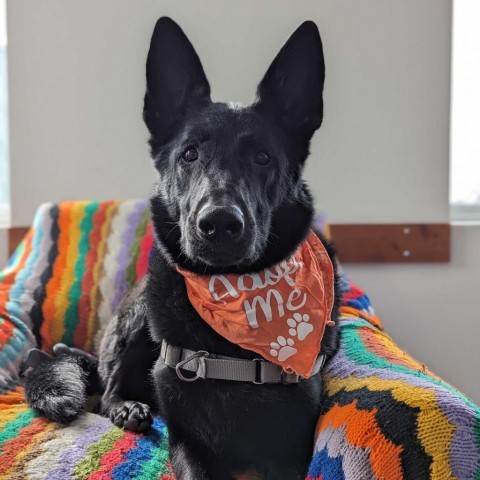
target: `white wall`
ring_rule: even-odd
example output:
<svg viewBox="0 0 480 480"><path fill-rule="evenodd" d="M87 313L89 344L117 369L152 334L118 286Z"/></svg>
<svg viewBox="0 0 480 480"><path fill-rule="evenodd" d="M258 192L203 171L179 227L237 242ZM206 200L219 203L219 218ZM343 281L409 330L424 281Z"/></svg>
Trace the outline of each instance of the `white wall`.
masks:
<svg viewBox="0 0 480 480"><path fill-rule="evenodd" d="M256 85L288 34L305 18L317 21L324 41L327 73L325 92L325 122L313 143L308 175L318 204L329 213L331 222L448 222L448 160L451 11L451 0L301 0L294 2L290 0L142 0L73 0L8 0L12 201L13 224L28 225L36 207L41 201L84 198L141 197L148 195L155 176L147 156L146 131L141 121L145 58L153 25L160 15L170 15L183 26L203 61L216 100L252 101ZM479 351L475 346L480 331L474 304L480 269L480 258L476 246L480 239L480 229L454 228L452 264L445 265L379 265L347 266L351 276L369 292L389 331L402 345L480 402L480 385L473 380L480 365Z"/></svg>
<svg viewBox="0 0 480 480"><path fill-rule="evenodd" d="M480 334L479 294L480 278L480 226L461 227L456 225L452 230L452 258L450 264L439 264L395 265L388 264L346 265L346 269L352 280L363 288L369 295L377 313L381 318L388 333L403 347L450 383L456 386L480 404L480 384L479 380L480 360L479 338Z"/></svg>
<svg viewBox="0 0 480 480"><path fill-rule="evenodd" d="M448 129L451 1L425 0L353 0L341 2L333 0L261 0L182 0L142 0L73 0L9 0L8 5L9 68L11 140L12 218L15 225L29 223L36 205L48 199L134 197L147 195L154 176L147 157L146 132L141 120L145 58L153 25L160 15L170 15L182 25L197 48L217 99L248 102L253 99L256 85L285 39L301 21L310 18L318 22L324 42L327 68L325 122L314 142L309 170L316 197L335 221L446 221L448 213ZM341 195L331 178L337 178L342 188Z"/></svg>
<svg viewBox="0 0 480 480"><path fill-rule="evenodd" d="M7 230L5 229L0 228L0 270L5 265L8 259L8 254L7 235Z"/></svg>

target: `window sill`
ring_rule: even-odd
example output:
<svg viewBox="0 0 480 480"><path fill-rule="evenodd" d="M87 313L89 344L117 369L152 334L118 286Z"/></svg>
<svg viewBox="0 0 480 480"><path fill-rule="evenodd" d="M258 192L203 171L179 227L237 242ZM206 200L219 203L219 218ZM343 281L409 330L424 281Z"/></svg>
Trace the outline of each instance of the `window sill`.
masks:
<svg viewBox="0 0 480 480"><path fill-rule="evenodd" d="M480 227L480 219L478 220L455 220L457 219L450 221L451 226L454 227Z"/></svg>
<svg viewBox="0 0 480 480"><path fill-rule="evenodd" d="M5 204L0 204L0 228L8 228L10 225L10 209L9 205Z"/></svg>
<svg viewBox="0 0 480 480"><path fill-rule="evenodd" d="M451 220L451 224L455 226L476 226L480 225L480 204L476 204L472 205L468 204L453 204L450 206Z"/></svg>

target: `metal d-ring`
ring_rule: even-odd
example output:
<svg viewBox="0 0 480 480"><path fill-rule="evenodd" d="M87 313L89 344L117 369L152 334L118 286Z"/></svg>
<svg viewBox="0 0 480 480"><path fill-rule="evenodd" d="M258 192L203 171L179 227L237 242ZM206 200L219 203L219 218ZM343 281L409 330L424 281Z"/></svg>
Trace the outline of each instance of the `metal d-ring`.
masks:
<svg viewBox="0 0 480 480"><path fill-rule="evenodd" d="M266 361L262 358L255 358L251 360L253 361L255 365L255 380L251 383L258 385L262 385L266 382L262 381L261 374L262 371L261 364Z"/></svg>
<svg viewBox="0 0 480 480"><path fill-rule="evenodd" d="M177 375L182 381L187 382L192 382L197 380L200 378L205 378L206 374L206 366L204 358L208 356L210 352L204 351L199 351L182 361L175 365L175 370ZM191 361L197 359L198 359L198 367L194 377L185 377L181 371L182 367Z"/></svg>

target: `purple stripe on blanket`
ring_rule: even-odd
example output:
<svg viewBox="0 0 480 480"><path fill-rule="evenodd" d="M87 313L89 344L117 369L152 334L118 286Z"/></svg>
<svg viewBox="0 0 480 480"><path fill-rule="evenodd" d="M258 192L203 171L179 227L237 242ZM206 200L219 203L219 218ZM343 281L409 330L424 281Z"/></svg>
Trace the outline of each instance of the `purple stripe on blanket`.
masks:
<svg viewBox="0 0 480 480"><path fill-rule="evenodd" d="M142 201L136 203L126 222L126 229L121 240L121 248L117 260L118 263L117 272L115 276L115 295L111 305L113 313L116 309L127 291L127 280L126 276L127 272L127 268L130 261L130 250L135 238L135 233L143 213L144 213L147 203Z"/></svg>
<svg viewBox="0 0 480 480"><path fill-rule="evenodd" d="M459 478L473 478L480 462L480 453L475 430L475 411L459 399L455 397L445 389L435 388L436 399L440 409L444 412L447 417L456 427L450 449L450 458L453 476Z"/></svg>
<svg viewBox="0 0 480 480"><path fill-rule="evenodd" d="M89 447L94 443L113 426L109 420L102 417L98 417L95 423L86 428L86 429L77 436L77 441L63 452L58 461L58 465L49 473L48 478L50 480L70 480L73 476L73 471L76 463L84 458ZM73 428L72 426L67 428Z"/></svg>
<svg viewBox="0 0 480 480"><path fill-rule="evenodd" d="M434 391L438 407L452 424L457 426L452 441L450 451L450 460L453 474L459 478L472 478L480 461L480 454L478 450L474 428L475 412L465 401L446 387L440 384L434 379L424 379L413 372L410 374L388 369L376 368L371 365L363 365L351 361L342 348L341 348L328 365L325 373L329 376L344 379L353 376L357 378L375 377L386 380L398 380L412 386Z"/></svg>

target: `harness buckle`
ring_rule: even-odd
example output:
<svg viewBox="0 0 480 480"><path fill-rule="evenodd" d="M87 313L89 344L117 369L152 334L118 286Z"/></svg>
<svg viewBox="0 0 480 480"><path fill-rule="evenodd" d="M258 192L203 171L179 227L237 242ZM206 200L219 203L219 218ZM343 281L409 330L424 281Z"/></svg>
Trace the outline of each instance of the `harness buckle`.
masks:
<svg viewBox="0 0 480 480"><path fill-rule="evenodd" d="M261 363L259 362L264 362L266 361L262 358L256 358L252 359L252 362L255 362L255 379L252 383L257 385L261 385L265 383L262 379L261 376L262 369L261 367Z"/></svg>
<svg viewBox="0 0 480 480"><path fill-rule="evenodd" d="M300 382L301 378L298 374L294 373L290 373L283 370L282 369L281 376L281 383L285 385L295 384Z"/></svg>
<svg viewBox="0 0 480 480"><path fill-rule="evenodd" d="M177 375L182 381L187 382L192 382L197 380L200 378L205 379L206 375L206 366L205 359L210 353L206 351L198 351L184 360L176 364L175 369ZM181 370L184 366L190 362L197 359L198 365L197 369L195 372L195 376L191 377L185 377Z"/></svg>

